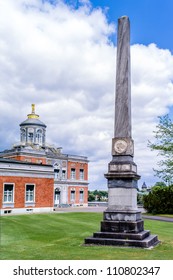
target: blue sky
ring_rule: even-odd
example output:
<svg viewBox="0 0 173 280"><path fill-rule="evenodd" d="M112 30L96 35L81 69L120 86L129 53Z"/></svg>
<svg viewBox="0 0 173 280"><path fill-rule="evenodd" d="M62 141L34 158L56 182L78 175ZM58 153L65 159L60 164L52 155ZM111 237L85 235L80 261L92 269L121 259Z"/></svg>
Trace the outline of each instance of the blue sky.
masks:
<svg viewBox="0 0 173 280"><path fill-rule="evenodd" d="M168 113L172 116L173 96L173 54L172 33L173 19L172 15L173 7L173 0L137 0L105 0L101 1L95 0L16 0L0 0L0 135L0 150L7 149L20 140L19 129L19 124L26 119L26 115L30 112L32 103L36 103L36 112L47 126L47 143L63 148L63 152L73 154L88 156L90 161L89 172L90 189L107 189L107 182L103 175L107 172L107 166L111 159L111 140L113 136L115 83L116 67L116 31L118 18L125 15L129 16L131 24L131 55L132 99L132 134L135 144L135 155L134 160L138 167L138 172L141 177L139 187L145 181L149 187L160 179L154 177L153 168L157 169L158 156L147 147L148 140L153 140L153 132L158 122L158 117Z"/></svg>
<svg viewBox="0 0 173 280"><path fill-rule="evenodd" d="M112 22L116 23L118 18L124 15L129 16L133 32L132 31L131 42L133 44L139 43L148 45L153 42L160 48L168 48L173 52L173 43L172 34L173 18L172 14L173 8L173 1L171 0L123 0L91 0L92 6L95 8L101 7L107 10L107 19ZM74 0L66 0L66 3L72 4L76 7L80 6L79 5L80 1ZM113 39L115 44L117 42Z"/></svg>

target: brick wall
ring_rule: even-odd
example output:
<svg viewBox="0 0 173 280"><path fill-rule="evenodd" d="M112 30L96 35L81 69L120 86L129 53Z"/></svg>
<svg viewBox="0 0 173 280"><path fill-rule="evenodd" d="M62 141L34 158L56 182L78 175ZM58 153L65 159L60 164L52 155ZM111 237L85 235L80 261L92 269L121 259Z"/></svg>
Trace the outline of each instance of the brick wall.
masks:
<svg viewBox="0 0 173 280"><path fill-rule="evenodd" d="M87 204L88 202L88 187L80 186L69 186L68 189L68 203L71 204ZM82 201L80 201L80 190L83 190L84 192L84 200ZM75 190L75 199L73 202L71 199L71 191L74 190Z"/></svg>
<svg viewBox="0 0 173 280"><path fill-rule="evenodd" d="M15 156L11 156L7 157L7 156L4 158L8 158L22 161L27 162L35 163L46 164L46 158L40 157L36 157L35 155L33 156L17 155L13 155Z"/></svg>
<svg viewBox="0 0 173 280"><path fill-rule="evenodd" d="M0 208L2 208L3 194L3 187L4 183L13 183L14 185L14 208L24 208L25 206L25 188L26 184L34 184L35 186L35 207L53 207L54 184L54 179L46 178L35 178L23 177L11 176L5 177L7 176L1 176L0 179Z"/></svg>
<svg viewBox="0 0 173 280"><path fill-rule="evenodd" d="M84 171L84 180L88 180L88 163L84 163L78 162L69 161L68 164L68 169L67 178L70 179L71 179L71 168L75 168L76 172L76 180L79 180L80 178L80 169L83 169Z"/></svg>

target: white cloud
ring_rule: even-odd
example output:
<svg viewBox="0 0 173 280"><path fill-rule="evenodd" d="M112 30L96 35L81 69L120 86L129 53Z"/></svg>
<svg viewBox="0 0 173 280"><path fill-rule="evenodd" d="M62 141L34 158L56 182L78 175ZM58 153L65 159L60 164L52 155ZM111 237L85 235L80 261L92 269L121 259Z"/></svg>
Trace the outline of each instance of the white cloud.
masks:
<svg viewBox="0 0 173 280"><path fill-rule="evenodd" d="M30 111L30 103L36 103L36 110L41 120L47 124L47 141L58 146L62 146L64 153L80 154L88 156L90 161L90 188L106 187L106 181L103 174L107 172L107 165L111 158L111 140L113 133L115 66L116 49L108 38L113 34L115 27L107 22L106 16L101 9L93 9L88 1L80 1L81 5L76 11L72 5L68 6L61 1L54 5L40 0L0 0L0 7L0 109L1 141L0 146L1 150L19 140L19 129L18 124L24 120ZM133 135L135 142L135 162L137 163L139 172L147 183L152 181L153 174L152 169L156 162L156 157L147 147L147 141L153 137L152 132L155 128L158 115L162 115L168 112L168 106L173 105L173 57L169 50L162 50L153 44L148 46L138 45L132 46L131 51L132 77L132 101Z"/></svg>

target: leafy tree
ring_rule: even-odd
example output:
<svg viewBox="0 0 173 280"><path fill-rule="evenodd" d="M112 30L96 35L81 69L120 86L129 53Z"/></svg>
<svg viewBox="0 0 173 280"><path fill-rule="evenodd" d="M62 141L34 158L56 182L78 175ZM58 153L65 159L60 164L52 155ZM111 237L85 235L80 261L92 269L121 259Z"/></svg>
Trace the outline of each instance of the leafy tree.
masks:
<svg viewBox="0 0 173 280"><path fill-rule="evenodd" d="M173 202L172 204L173 198L173 185L172 185L168 187L166 187L156 186L152 188L152 191L148 194L143 196L143 205L147 212L154 214L173 214Z"/></svg>
<svg viewBox="0 0 173 280"><path fill-rule="evenodd" d="M88 191L88 201L96 201L94 200L100 201L104 201L106 197L107 199L108 195L108 191L99 190L96 190L92 191Z"/></svg>
<svg viewBox="0 0 173 280"><path fill-rule="evenodd" d="M140 192L138 192L137 195L137 203L138 205L142 205L143 203L143 194Z"/></svg>
<svg viewBox="0 0 173 280"><path fill-rule="evenodd" d="M154 186L154 187L157 186L166 187L166 184L163 182L156 182Z"/></svg>
<svg viewBox="0 0 173 280"><path fill-rule="evenodd" d="M94 201L95 199L95 194L94 196L93 191L89 191L88 189L88 201Z"/></svg>
<svg viewBox="0 0 173 280"><path fill-rule="evenodd" d="M89 192L88 195L88 201L95 201L95 195L94 194Z"/></svg>
<svg viewBox="0 0 173 280"><path fill-rule="evenodd" d="M169 115L164 115L166 116L159 117L159 123L156 127L157 129L158 130L154 131L156 140L154 144L149 141L148 146L152 149L150 150L154 150L158 151L158 155L161 155L163 158L163 160L159 161L157 165L161 168L158 170L154 170L157 176L163 180L165 182L169 184L173 183L173 123L169 117Z"/></svg>

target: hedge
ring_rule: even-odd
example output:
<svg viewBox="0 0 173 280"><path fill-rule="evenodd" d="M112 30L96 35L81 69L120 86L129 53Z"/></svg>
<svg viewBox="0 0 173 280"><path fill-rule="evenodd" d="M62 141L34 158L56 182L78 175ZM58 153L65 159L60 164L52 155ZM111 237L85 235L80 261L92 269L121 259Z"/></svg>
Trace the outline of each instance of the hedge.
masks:
<svg viewBox="0 0 173 280"><path fill-rule="evenodd" d="M153 188L151 192L148 194L143 196L143 205L147 212L154 214L173 214L173 184L172 186L164 187L158 186Z"/></svg>

